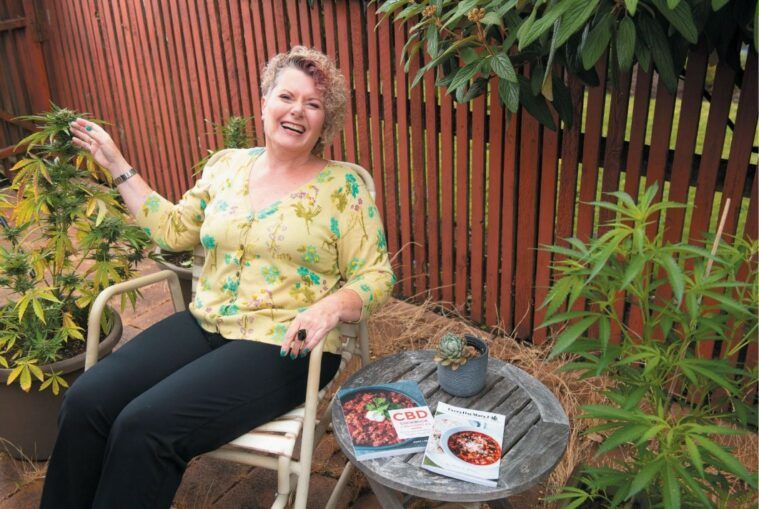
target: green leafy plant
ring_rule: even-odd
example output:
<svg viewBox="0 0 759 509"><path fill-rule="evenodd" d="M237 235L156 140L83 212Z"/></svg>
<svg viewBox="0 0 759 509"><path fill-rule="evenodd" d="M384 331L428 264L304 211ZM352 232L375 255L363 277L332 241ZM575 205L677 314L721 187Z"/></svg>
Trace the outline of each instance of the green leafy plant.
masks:
<svg viewBox="0 0 759 509"><path fill-rule="evenodd" d="M672 93L676 92L678 78L684 64L689 44L695 44L703 33L710 46L735 64L735 40L753 43L754 51L759 45L753 23L756 4L748 1L706 0L387 0L380 2L378 13L395 16L396 21L409 23L409 39L403 50L407 73L411 61L423 47L430 57L413 78L415 86L429 70L438 69L437 85L448 89L459 102L467 102L487 91L490 78L499 77L498 94L509 112L516 112L520 105L547 127L557 128L547 104L551 103L567 126L572 123L572 107L570 94L562 79L553 72L554 64L561 64L571 74L591 85L598 85L599 79L594 68L598 61L608 55L614 80L618 71L628 72L636 61L646 71L656 68L665 87Z"/></svg>
<svg viewBox="0 0 759 509"><path fill-rule="evenodd" d="M247 132L247 127L253 117L230 116L223 124L219 124L208 121L212 128L213 134L221 134L223 142L223 148L227 149L232 148L246 148L251 144ZM219 150L208 150L207 155L200 160L194 167L195 173L200 173L210 158Z"/></svg>
<svg viewBox="0 0 759 509"><path fill-rule="evenodd" d="M438 363L444 366L449 366L451 369L456 370L465 364L473 354L471 348L467 346L466 340L459 335L451 332L448 332L441 337L438 343L434 360Z"/></svg>
<svg viewBox="0 0 759 509"><path fill-rule="evenodd" d="M757 339L757 255L759 248L756 241L707 239L715 251L681 242L665 243L662 231L652 239L645 234L649 224L669 209L682 206L671 202L655 202L656 186L651 186L637 204L626 192L611 193L616 202L593 202L595 206L609 210L616 216L597 236L585 242L575 238L547 248L553 254L555 279L544 303L547 312L544 326L562 326L550 355L571 354L575 360L566 366L586 377L604 375L614 383L607 395L608 404L584 406L582 418L600 421L586 432L607 434L596 454L612 453L612 457L626 458L609 467L584 469L584 488L568 488L556 498L571 500L574 508L587 500L604 500L605 507L616 507L635 499L657 507L712 507L715 500L727 500L728 482L731 476L756 489L756 473L750 473L716 437L738 433L749 424L755 425L757 418L751 390L757 383L757 369L732 364L728 359ZM713 342L722 349L722 358L699 354L699 347ZM625 319L628 313L640 316L639 325Z"/></svg>
<svg viewBox="0 0 759 509"><path fill-rule="evenodd" d="M144 258L143 251L150 241L142 229L129 223L126 213L115 192L96 182L110 180L110 176L97 165L88 153L81 151L71 143L69 123L79 116L76 112L54 106L49 112L21 118L38 124L39 129L18 144L27 146L25 156L11 170L17 172L12 182L11 193L0 195L0 206L4 211L0 225L0 284L8 298L0 308L0 366L11 370L6 384L18 383L24 391L30 391L34 379L41 381L40 390L50 388L55 395L67 384L59 374L45 370L43 366L84 350L83 333L91 303L104 287L131 278L136 264ZM109 310L104 316L101 326L103 334L111 330L113 316ZM134 292L122 297L122 309L128 298L134 307L136 296Z"/></svg>

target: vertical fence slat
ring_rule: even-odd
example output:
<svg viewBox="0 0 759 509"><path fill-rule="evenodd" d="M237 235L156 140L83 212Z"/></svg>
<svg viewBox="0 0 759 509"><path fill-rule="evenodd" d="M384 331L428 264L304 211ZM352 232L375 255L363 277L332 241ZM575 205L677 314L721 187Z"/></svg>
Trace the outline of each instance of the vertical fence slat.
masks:
<svg viewBox="0 0 759 509"><path fill-rule="evenodd" d="M606 71L607 55L605 54L596 65L596 71L600 80L600 85L588 88L587 99L587 115L585 121L582 158L582 167L577 218L576 236L585 241L592 236L594 229L594 208L587 203L596 199L599 166L600 146L605 109L606 83Z"/></svg>
<svg viewBox="0 0 759 509"><path fill-rule="evenodd" d="M299 22L298 24L299 16L296 4L296 0L286 0L286 9L287 25L289 29L289 37L288 46L301 45L305 43L301 38L301 34L299 28Z"/></svg>
<svg viewBox="0 0 759 509"><path fill-rule="evenodd" d="M307 2L302 1L298 1L297 4L300 33L302 44L312 47L314 46L314 41L311 33L311 29L309 12L310 8Z"/></svg>
<svg viewBox="0 0 759 509"><path fill-rule="evenodd" d="M702 103L702 97L708 57L704 46L689 52L682 97L679 121L671 174L668 200L683 203L687 203L689 189ZM676 242L681 239L685 214L685 208L673 208L666 211L664 238L665 242Z"/></svg>
<svg viewBox="0 0 759 509"><path fill-rule="evenodd" d="M633 200L637 199L642 165L649 110L649 101L651 89L652 74L641 69L639 64L636 68L636 82L634 96L633 114L631 124L630 137L626 167L625 192L631 196Z"/></svg>
<svg viewBox="0 0 759 509"><path fill-rule="evenodd" d="M558 132L543 127L543 133L540 178L540 187L538 213L538 222L536 264L534 288L534 318L532 330L532 342L539 345L545 342L546 336L546 329L540 326L545 316L545 308L540 308L547 294L550 283L551 271L551 254L540 246L552 245L553 241L558 160L559 153ZM553 108L551 112L557 128L561 125L560 120Z"/></svg>
<svg viewBox="0 0 759 509"><path fill-rule="evenodd" d="M356 105L355 112L355 117L351 119L351 126L357 130L358 148L357 162L365 168L371 169L371 156L369 146L370 130L368 126L369 115L368 108L366 68L364 57L366 49L364 43L364 35L362 19L362 3L356 2L350 2L350 22L352 57L351 73L354 81L353 96Z"/></svg>
<svg viewBox="0 0 759 509"><path fill-rule="evenodd" d="M282 4L282 0L269 0L273 5L273 10L274 24L268 26L275 29L269 31L274 32L276 43L276 51L271 56L274 54L287 51L289 49L286 36L286 18L283 5Z"/></svg>
<svg viewBox="0 0 759 509"><path fill-rule="evenodd" d="M619 187L620 174L628 109L628 105L630 94L630 72L622 73L620 72L616 86L611 89L611 102L608 120L608 126L603 159L602 199L609 199L606 193L617 191ZM612 219L612 212L602 208L599 219L599 226Z"/></svg>
<svg viewBox="0 0 759 509"><path fill-rule="evenodd" d="M485 240L483 235L485 219L484 214L484 204L486 203L485 188L486 169L485 162L485 132L486 98L484 95L474 99L472 115L472 130L471 137L472 141L471 176L471 195L469 199L471 206L471 232L470 243L471 247L470 270L471 302L470 317L477 322L482 322L483 277L484 247Z"/></svg>
<svg viewBox="0 0 759 509"><path fill-rule="evenodd" d="M491 85L489 127L489 164L487 222L487 237L485 307L485 323L491 326L497 326L499 319L499 280L498 275L500 263L500 237L502 206L501 198L503 167L503 154L504 112L502 103L498 92L499 80L495 78Z"/></svg>
<svg viewBox="0 0 759 509"><path fill-rule="evenodd" d="M469 104L460 104L456 104L456 145L455 178L455 247L454 304L459 312L465 312L468 289L468 263L469 227L469 157Z"/></svg>
<svg viewBox="0 0 759 509"><path fill-rule="evenodd" d="M660 200L663 196L665 176L665 170L669 153L669 146L671 134L675 102L675 95L669 92L664 85L660 77L657 84L656 102L654 113L651 141L646 172L646 189L655 183L659 186L656 195L656 201ZM658 230L659 214L657 213L652 215L647 231L649 237L652 238Z"/></svg>
<svg viewBox="0 0 759 509"><path fill-rule="evenodd" d="M518 180L517 209L516 255L514 285L514 307L515 335L522 340L528 338L532 330L532 290L534 283L536 226L537 222L538 191L540 174L539 157L539 147L540 127L538 121L526 112L521 118L520 147Z"/></svg>
<svg viewBox="0 0 759 509"><path fill-rule="evenodd" d="M454 183L454 170L453 129L443 129L441 135L441 245L441 261L442 297L445 302L452 303L454 299ZM453 101L451 95L441 90L441 106L440 119L441 125L453 125Z"/></svg>
<svg viewBox="0 0 759 509"><path fill-rule="evenodd" d="M398 253L400 237L397 192L396 166L395 121L394 113L393 76L391 55L387 48L391 48L391 24L387 17L379 23L379 52L382 101L383 139L384 157L382 170L385 184L385 208L384 212L387 228L388 248L393 257ZM396 275L399 275L397 259L395 265Z"/></svg>
<svg viewBox="0 0 759 509"><path fill-rule="evenodd" d="M337 53L335 19L335 8L333 0L325 0L322 2L324 15L324 33L326 44L326 53L336 59ZM342 160L343 158L342 146L339 139L336 138L331 145L327 145L326 158Z"/></svg>
<svg viewBox="0 0 759 509"><path fill-rule="evenodd" d="M405 77L404 66L401 56L402 49L406 42L407 30L404 23L394 22L394 29L395 69L394 68L396 97L395 104L397 115L397 122L398 136L397 140L398 154L397 158L399 199L400 206L399 211L401 231L401 252L402 288L405 295L413 295L412 258L413 253L412 240L411 213L411 178L409 164L409 118L407 108L407 86Z"/></svg>
<svg viewBox="0 0 759 509"><path fill-rule="evenodd" d="M310 9L311 31L313 35L313 44L316 49L323 52L323 47L321 24L320 15L321 17L320 0L314 0L312 9ZM373 25L371 29L375 29Z"/></svg>
<svg viewBox="0 0 759 509"><path fill-rule="evenodd" d="M731 198L731 205L726 221L725 232L729 235L735 234L751 155L757 127L757 54L749 52L746 68L744 72L732 140L727 163L725 181L723 188L722 201L723 205L727 198ZM755 179L752 186L756 187L757 183ZM749 236L755 233L749 231Z"/></svg>
<svg viewBox="0 0 759 509"><path fill-rule="evenodd" d="M580 134L582 127L581 122L583 111L583 104L582 100L584 88L580 80L570 75L567 80L573 105L573 123L570 129L565 128L562 134L561 159L556 223L556 239L562 241L572 235L575 212L575 208L580 141Z"/></svg>
<svg viewBox="0 0 759 509"><path fill-rule="evenodd" d="M428 289L427 272L427 232L426 204L425 200L426 188L424 161L424 141L423 124L424 116L421 83L410 89L411 150L411 159L412 163L410 175L412 182L413 231L413 263L414 292L417 296ZM409 78L414 77L420 68L419 61L420 56L416 54L412 59L408 74Z"/></svg>
<svg viewBox="0 0 759 509"><path fill-rule="evenodd" d="M350 21L348 15L348 9L347 2L343 1L337 1L336 6L338 45L338 64L345 78L350 91L354 90L353 77L353 68L350 61L351 54L349 38L350 30ZM344 128L345 143L344 148L346 159L352 162L357 162L356 149L356 141L354 109L351 94L346 102L346 112ZM357 40L355 44L360 44Z"/></svg>
<svg viewBox="0 0 759 509"><path fill-rule="evenodd" d="M439 162L438 127L437 118L438 90L434 83L434 73L426 72L423 82L425 96L425 129L426 151L425 166L427 178L427 208L428 258L428 287L431 291L429 295L437 301L440 297L440 254L439 218L441 217L439 211ZM430 56L425 56L425 64L430 60Z"/></svg>
<svg viewBox="0 0 759 509"><path fill-rule="evenodd" d="M691 243L703 241L703 235L708 229L711 215L718 170L725 138L727 121L733 93L735 73L726 63L720 62L717 67L714 83L711 105L707 121L703 152L698 170L698 175L695 198L695 203L691 223L689 239Z"/></svg>
<svg viewBox="0 0 759 509"><path fill-rule="evenodd" d="M240 5L242 22L240 38L241 40L241 46L245 48L244 55L244 66L247 70L244 78L246 82L248 101L251 103L246 107L243 102L243 114L247 117L252 117L252 128L254 135L251 139L254 145L258 137L263 137L263 129L260 110L260 101L261 101L259 89L260 82L259 75L259 67L256 58L256 53L257 49L253 29L251 15L251 10L252 6L250 0L245 0Z"/></svg>
<svg viewBox="0 0 759 509"><path fill-rule="evenodd" d="M385 196L383 176L382 137L382 129L380 107L381 96L380 91L379 66L379 51L377 32L374 28L377 24L376 15L376 8L374 4L366 6L366 22L365 27L367 39L368 53L370 116L369 120L371 133L371 171L374 179L376 190L376 201L378 209L386 224L388 219L385 213Z"/></svg>
<svg viewBox="0 0 759 509"><path fill-rule="evenodd" d="M516 179L519 148L519 127L521 112L510 116L508 127L505 131L504 156L502 179L502 209L500 259L501 265L500 294L500 312L502 327L506 332L511 332L513 325L513 286L516 220Z"/></svg>
<svg viewBox="0 0 759 509"><path fill-rule="evenodd" d="M96 8L94 0L88 0L83 10L83 16L88 34L90 35L92 44L91 53L94 57L95 72L93 77L96 88L100 91L97 96L102 99L100 111L98 113L99 118L111 120L115 118L114 96L104 61L104 45L99 43L101 39L99 31L99 20L95 19L95 14ZM46 109L50 106L46 104L42 109Z"/></svg>

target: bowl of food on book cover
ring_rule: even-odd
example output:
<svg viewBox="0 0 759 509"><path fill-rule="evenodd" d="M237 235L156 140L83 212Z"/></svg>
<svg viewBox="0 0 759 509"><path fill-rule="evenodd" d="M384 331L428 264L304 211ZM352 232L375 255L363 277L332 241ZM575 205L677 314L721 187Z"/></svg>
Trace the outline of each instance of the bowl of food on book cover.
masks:
<svg viewBox="0 0 759 509"><path fill-rule="evenodd" d="M440 445L446 456L463 465L470 467L488 467L498 462L501 457L502 451L498 440L487 433L481 428L461 426L451 428L445 431L440 438Z"/></svg>
<svg viewBox="0 0 759 509"><path fill-rule="evenodd" d="M358 448L362 447L369 448L375 451L380 451L384 448L395 448L413 439L400 440L390 419L389 410L412 408L422 406L426 403L417 401L409 394L399 389L380 386L373 386L348 390L340 397L346 424L354 446Z"/></svg>

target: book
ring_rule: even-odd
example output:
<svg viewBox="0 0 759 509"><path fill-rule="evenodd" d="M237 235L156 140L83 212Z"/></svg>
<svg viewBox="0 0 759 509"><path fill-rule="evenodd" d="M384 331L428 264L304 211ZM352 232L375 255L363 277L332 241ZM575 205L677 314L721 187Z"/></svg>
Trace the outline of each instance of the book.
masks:
<svg viewBox="0 0 759 509"><path fill-rule="evenodd" d="M427 470L458 479L487 486L497 486L501 461L505 419L505 415L453 406L440 401L435 414L432 434L429 438L421 466Z"/></svg>
<svg viewBox="0 0 759 509"><path fill-rule="evenodd" d="M337 395L345 420L357 460L363 460L424 451L429 436L432 430L432 414L416 381L400 381L398 382L339 390Z"/></svg>

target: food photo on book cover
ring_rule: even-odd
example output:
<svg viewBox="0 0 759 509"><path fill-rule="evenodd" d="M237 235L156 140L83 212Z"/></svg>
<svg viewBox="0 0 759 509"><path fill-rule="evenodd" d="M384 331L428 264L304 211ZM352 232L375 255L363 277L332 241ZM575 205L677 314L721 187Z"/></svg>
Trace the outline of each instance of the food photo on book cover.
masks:
<svg viewBox="0 0 759 509"><path fill-rule="evenodd" d="M432 428L432 414L417 384L412 381L402 381L392 383L339 390L337 395L345 420L357 460L363 460L423 451Z"/></svg>

